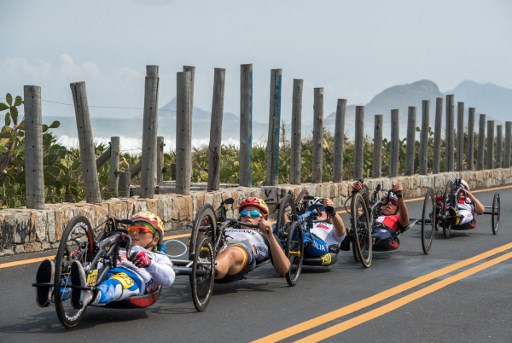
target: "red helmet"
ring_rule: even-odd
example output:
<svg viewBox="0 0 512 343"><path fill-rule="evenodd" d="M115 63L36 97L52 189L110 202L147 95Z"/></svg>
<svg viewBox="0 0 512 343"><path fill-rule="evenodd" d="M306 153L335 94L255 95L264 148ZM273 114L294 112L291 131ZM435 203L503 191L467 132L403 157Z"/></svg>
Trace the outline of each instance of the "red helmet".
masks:
<svg viewBox="0 0 512 343"><path fill-rule="evenodd" d="M269 209L267 205L264 200L261 199L256 197L251 197L244 199L241 203L239 207L239 212L245 207L250 206L254 206L258 208L262 211L263 214L267 214L269 213Z"/></svg>
<svg viewBox="0 0 512 343"><path fill-rule="evenodd" d="M164 234L164 226L162 221L159 216L151 212L147 211L141 211L143 212L138 212L134 214L131 218L131 219L134 223L137 222L144 222L150 224L155 231L155 233L159 235L159 242L161 242L163 238Z"/></svg>

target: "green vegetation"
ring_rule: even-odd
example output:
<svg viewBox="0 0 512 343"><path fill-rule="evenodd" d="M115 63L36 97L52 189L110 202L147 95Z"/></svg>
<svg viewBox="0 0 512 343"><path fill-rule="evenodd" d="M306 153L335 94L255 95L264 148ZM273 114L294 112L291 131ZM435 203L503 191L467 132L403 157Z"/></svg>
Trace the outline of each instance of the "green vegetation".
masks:
<svg viewBox="0 0 512 343"><path fill-rule="evenodd" d="M4 125L0 133L0 208L12 208L25 206L24 142L25 132L24 119L19 120L19 107L24 103L19 95L14 98L7 93L5 103L0 102L0 118L4 115ZM45 196L45 203L75 202L85 200L79 153L78 149L67 148L58 143L51 129L59 127L60 123L56 121L49 125L43 124L43 133ZM221 161L220 182L236 184L239 178L239 148L233 145L223 145L221 151ZM208 146L192 148L192 182L208 182ZM261 185L265 178L267 153L265 144L255 144L252 149L252 176L254 185ZM291 145L287 138L286 126L283 123L281 132L279 170L279 183L288 183L290 171ZM323 182L332 180L333 170L334 135L324 128L323 139ZM312 137L304 137L301 143L302 155L302 183L311 182L312 158ZM345 137L344 146L343 179L353 178L354 160L354 144ZM98 169L102 199L107 199L112 196L109 186L109 164L106 163ZM373 144L372 138L366 136L364 147L364 177L370 177L372 168ZM389 175L390 141L385 138L382 143L382 175ZM140 162L140 156L134 156L128 153L121 154L120 171L124 171ZM171 180L171 167L176 161L175 151L164 155L164 180ZM400 143L400 152L399 157L401 165L399 175L404 171L406 143L404 138ZM429 131L429 153L428 160L432 162L433 131ZM109 146L105 144L98 144L96 148L96 157L100 156ZM132 180L132 184L138 184L140 180L135 176Z"/></svg>

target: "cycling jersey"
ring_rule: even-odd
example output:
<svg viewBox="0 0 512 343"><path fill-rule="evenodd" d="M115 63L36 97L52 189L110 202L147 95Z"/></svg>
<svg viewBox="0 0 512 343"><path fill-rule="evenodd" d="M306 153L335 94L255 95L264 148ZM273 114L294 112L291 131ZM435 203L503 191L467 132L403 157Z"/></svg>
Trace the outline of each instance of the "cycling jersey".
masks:
<svg viewBox="0 0 512 343"><path fill-rule="evenodd" d="M243 242L247 246L252 248L256 261L262 261L270 257L269 252L269 248L263 236L259 232L255 230L241 227L243 228L226 228L225 231L226 237L228 245L230 240L234 241Z"/></svg>
<svg viewBox="0 0 512 343"><path fill-rule="evenodd" d="M329 252L329 247L333 245L339 245L343 240L346 236L339 237L334 234L334 225L330 223L326 222L314 222L313 227L310 232L306 232L304 236L305 250L305 255L316 257L320 257L324 255Z"/></svg>

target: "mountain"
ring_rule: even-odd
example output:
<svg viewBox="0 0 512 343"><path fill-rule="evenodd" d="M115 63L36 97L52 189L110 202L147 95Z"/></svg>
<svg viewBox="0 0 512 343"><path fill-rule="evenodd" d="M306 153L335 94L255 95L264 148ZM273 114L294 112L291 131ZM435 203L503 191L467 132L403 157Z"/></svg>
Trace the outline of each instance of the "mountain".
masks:
<svg viewBox="0 0 512 343"><path fill-rule="evenodd" d="M453 94L455 102L455 111L457 111L457 102L464 102L465 108L465 119L467 123L467 112L469 107L476 107L475 125L478 126L478 114L483 113L487 114L487 120L494 119L497 124L503 124L510 119L510 113L512 109L512 90L488 83L482 84L471 81L462 81L455 89L445 92L441 92L436 84L429 80L422 80L408 84L393 86L376 95L365 107L365 133L373 135L375 114L384 114L383 133L386 138L390 136L391 114L391 109L399 109L400 121L399 133L402 138L406 135L408 118L408 109L411 105L416 107L416 126L421 126L422 114L422 100L430 100L430 108L429 119L430 125L434 126L436 98L443 97L443 128L445 124L445 117L446 95ZM354 137L355 119L355 105L347 106L345 122L345 133L350 137ZM334 132L335 122L335 111L326 117L323 125Z"/></svg>
<svg viewBox="0 0 512 343"><path fill-rule="evenodd" d="M429 80L421 80L409 84L397 85L386 89L376 95L365 107L365 133L373 136L375 114L384 114L383 134L385 138L390 136L390 114L392 109L399 109L400 117L399 137L405 137L407 129L408 113L409 106L416 106L416 126L421 126L422 115L421 108L423 100L430 100L430 126L434 126L436 98L443 97L443 128L445 123L444 117L446 94L454 94L456 112L457 102L463 101L466 109L465 114L467 123L467 108L476 107L475 129L477 129L479 113L485 113L488 120L493 119L500 125L509 120L512 109L512 90L488 83L482 84L467 80L460 83L455 89L445 92L441 92L436 84ZM142 116L135 118L112 118L92 117L92 124L94 137L107 138L114 136L128 137L142 139ZM192 139L201 144L208 144L209 139L211 115L209 111L193 107ZM159 108L159 134L174 141L176 130L176 98ZM239 141L240 123L238 116L226 111L223 116L223 130L222 137L223 141ZM76 123L74 118L52 117L43 117L45 123L50 123L54 120L61 120L61 127L53 131L59 136L65 135L76 138ZM253 120L253 141L265 142L268 135L268 124ZM349 138L354 136L355 105L348 105L346 112L345 132ZM335 119L335 111L324 117L324 126L334 133ZM312 133L312 121L302 119L302 135L305 136Z"/></svg>

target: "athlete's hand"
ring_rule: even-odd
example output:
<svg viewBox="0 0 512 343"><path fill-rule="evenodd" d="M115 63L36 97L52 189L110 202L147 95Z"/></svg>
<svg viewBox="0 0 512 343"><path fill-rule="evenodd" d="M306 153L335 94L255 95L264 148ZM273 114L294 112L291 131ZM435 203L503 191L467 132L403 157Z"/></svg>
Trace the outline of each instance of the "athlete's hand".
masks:
<svg viewBox="0 0 512 343"><path fill-rule="evenodd" d="M133 261L133 264L138 267L141 268L147 268L151 263L151 259L149 255L145 252L142 251L137 253Z"/></svg>
<svg viewBox="0 0 512 343"><path fill-rule="evenodd" d="M272 235L272 226L271 222L267 219L261 218L261 220L259 222L259 230L262 234L267 235L267 236Z"/></svg>

